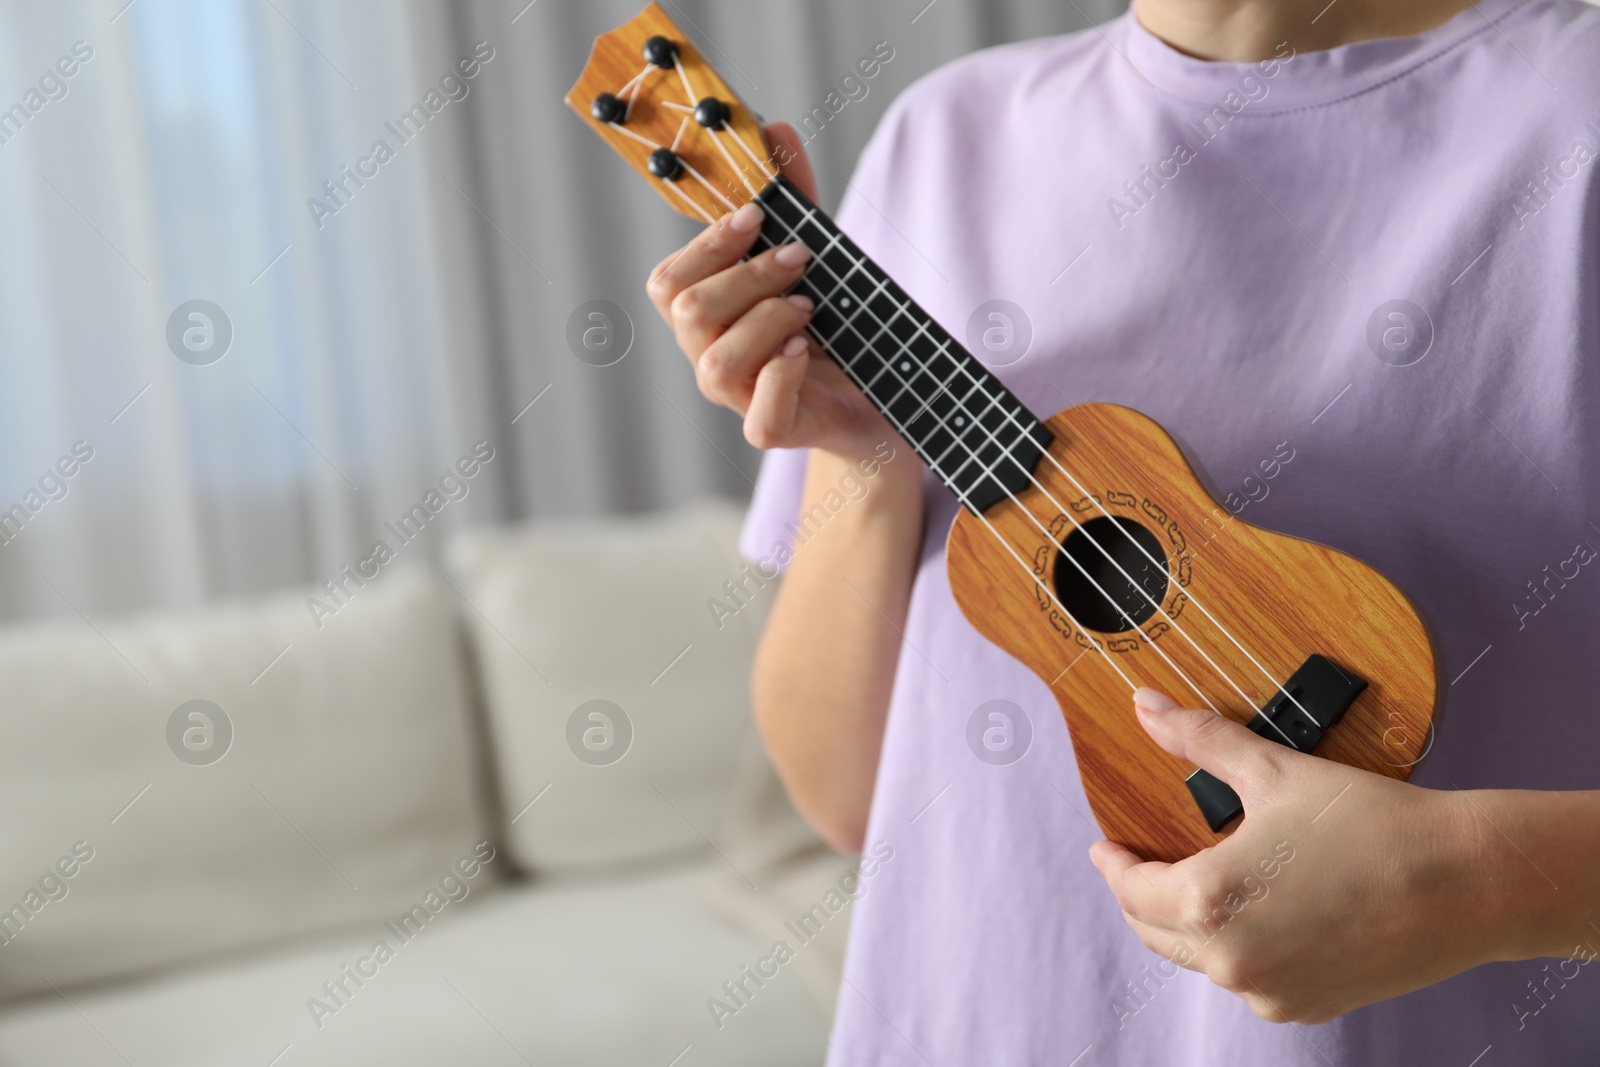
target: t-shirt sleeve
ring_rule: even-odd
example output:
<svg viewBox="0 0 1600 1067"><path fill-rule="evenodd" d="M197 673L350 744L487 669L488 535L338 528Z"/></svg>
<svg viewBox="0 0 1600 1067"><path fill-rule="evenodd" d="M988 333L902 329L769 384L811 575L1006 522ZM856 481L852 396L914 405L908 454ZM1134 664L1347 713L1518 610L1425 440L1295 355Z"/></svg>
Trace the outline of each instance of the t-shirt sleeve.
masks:
<svg viewBox="0 0 1600 1067"><path fill-rule="evenodd" d="M744 521L739 544L741 554L748 562L773 561L778 545L792 546L793 535L789 528L798 516L806 473L808 449L774 449L765 453L751 502ZM781 553L782 558L787 559L788 553Z"/></svg>

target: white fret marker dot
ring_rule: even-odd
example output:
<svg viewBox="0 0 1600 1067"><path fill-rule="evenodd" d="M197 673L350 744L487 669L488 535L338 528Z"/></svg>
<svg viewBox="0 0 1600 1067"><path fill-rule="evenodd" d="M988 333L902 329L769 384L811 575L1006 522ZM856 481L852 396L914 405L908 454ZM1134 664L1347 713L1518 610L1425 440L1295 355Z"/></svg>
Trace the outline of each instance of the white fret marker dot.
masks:
<svg viewBox="0 0 1600 1067"><path fill-rule="evenodd" d="M903 361L900 365L900 370L903 372L909 372L911 369L911 364L907 361Z"/></svg>
<svg viewBox="0 0 1600 1067"><path fill-rule="evenodd" d="M851 302L850 298L843 298L840 303L841 308L847 308L850 306Z"/></svg>
<svg viewBox="0 0 1600 1067"><path fill-rule="evenodd" d="M954 421L956 426L960 427L964 425L966 420L961 416L957 416Z"/></svg>

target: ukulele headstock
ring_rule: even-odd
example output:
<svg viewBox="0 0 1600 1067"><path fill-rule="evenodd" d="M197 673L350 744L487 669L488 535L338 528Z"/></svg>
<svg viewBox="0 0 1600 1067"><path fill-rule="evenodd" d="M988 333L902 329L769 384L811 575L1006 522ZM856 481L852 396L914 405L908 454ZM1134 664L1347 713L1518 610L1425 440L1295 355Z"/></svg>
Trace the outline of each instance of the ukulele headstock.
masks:
<svg viewBox="0 0 1600 1067"><path fill-rule="evenodd" d="M565 101L637 171L647 178L677 211L703 221L714 221L752 199L775 177L779 161L769 153L759 122L660 7L653 2L633 20L596 40L591 57Z"/></svg>

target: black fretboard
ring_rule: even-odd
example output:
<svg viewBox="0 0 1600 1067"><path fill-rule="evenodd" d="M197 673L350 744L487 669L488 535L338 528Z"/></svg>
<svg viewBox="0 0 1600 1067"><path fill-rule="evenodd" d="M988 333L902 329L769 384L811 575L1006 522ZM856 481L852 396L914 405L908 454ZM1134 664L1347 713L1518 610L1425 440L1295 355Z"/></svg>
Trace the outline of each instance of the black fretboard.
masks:
<svg viewBox="0 0 1600 1067"><path fill-rule="evenodd" d="M847 373L942 482L975 514L1030 487L1033 471L1053 438L1036 417L986 368L924 311L787 179L779 177L758 196L767 216L754 252L799 240L812 251L812 260L795 291L809 296L817 305L808 332Z"/></svg>

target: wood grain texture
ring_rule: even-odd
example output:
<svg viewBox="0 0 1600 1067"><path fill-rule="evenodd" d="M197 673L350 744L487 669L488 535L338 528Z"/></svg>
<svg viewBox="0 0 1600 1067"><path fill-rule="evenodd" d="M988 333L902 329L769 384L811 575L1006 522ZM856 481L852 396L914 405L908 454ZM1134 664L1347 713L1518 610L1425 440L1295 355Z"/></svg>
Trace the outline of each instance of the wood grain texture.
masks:
<svg viewBox="0 0 1600 1067"><path fill-rule="evenodd" d="M1151 742L1134 714L1130 686L1107 661L1112 659L1134 685L1158 688L1186 706L1211 706L1239 722L1249 721L1311 653L1319 653L1370 683L1317 749L1315 755L1403 780L1425 751L1440 692L1433 649L1423 622L1399 589L1372 568L1329 547L1259 529L1231 515L1209 495L1174 441L1158 424L1133 410L1109 405L1087 405L1064 410L1046 422L1056 439L1050 451L1078 484L1045 458L1035 475L1041 485L989 509L981 519L962 509L948 536L947 566L954 596L974 628L1051 684L1067 722L1086 793L1103 833L1147 858L1175 862L1221 840L1203 821L1184 781L1193 768ZM1160 613L1124 635L1099 634L1076 626L1048 593L1058 545L1081 523L1104 514L1135 519L1159 536L1168 558L1169 586ZM1030 564L1026 571L1005 545Z"/></svg>
<svg viewBox="0 0 1600 1067"><path fill-rule="evenodd" d="M635 18L618 29L597 38L590 59L565 101L679 212L702 221L719 218L753 198L770 180L750 157L753 152L770 172L775 172L761 129L749 110L659 6L652 2ZM625 128L655 145L671 148L677 140L677 152L713 189L708 189L689 173L672 183L651 175L647 163L653 147L591 117L591 104L600 93L619 95L629 82L647 69ZM749 154L725 132L714 135L673 105L692 107L705 97L715 97L732 107L732 129L749 150ZM690 99L679 71L650 68L643 56L644 42L656 35L667 37L680 47L679 62L695 97Z"/></svg>

